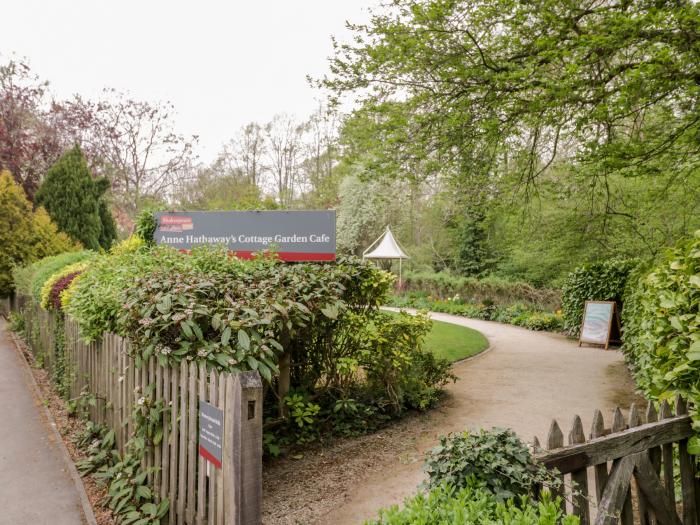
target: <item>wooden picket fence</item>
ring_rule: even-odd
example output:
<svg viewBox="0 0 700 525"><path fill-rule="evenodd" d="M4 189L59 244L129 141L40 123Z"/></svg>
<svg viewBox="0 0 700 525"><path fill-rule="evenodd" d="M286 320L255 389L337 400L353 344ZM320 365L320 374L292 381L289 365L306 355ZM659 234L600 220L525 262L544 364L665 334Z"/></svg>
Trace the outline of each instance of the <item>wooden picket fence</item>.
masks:
<svg viewBox="0 0 700 525"><path fill-rule="evenodd" d="M661 525L699 525L700 489L694 458L687 451L688 440L693 434L688 408L681 397L675 399L675 415L667 402L663 402L657 411L650 401L643 416L635 404L630 407L627 422L619 408L614 411L610 428L606 428L603 416L599 409L595 412L589 439L585 436L580 416L575 416L568 437L568 446L564 446L564 436L556 420L552 422L545 445L546 450L541 450L538 438L534 439L536 458L550 469L557 469L564 483L554 494L562 496L563 509L580 517L582 525L632 524L649 525L657 523ZM677 472L680 476L680 494L676 495ZM674 476L674 457L678 458L678 467Z"/></svg>
<svg viewBox="0 0 700 525"><path fill-rule="evenodd" d="M154 357L138 369L129 354L131 342L114 334L105 333L101 341L87 344L81 339L78 324L66 317L64 359L71 378L69 398L77 399L88 394L95 402L87 405L90 420L114 429L117 448L122 452L134 429L130 414L149 385L154 385L154 399L163 401L169 409L162 442L151 450L144 459L144 467L155 467L155 472L149 476L149 482L161 499L169 498L170 510L167 522L171 525L244 525L261 523L262 475L262 385L257 371L234 374L207 370L205 366L185 361L174 367L158 365ZM56 315L23 298L19 298L17 306L23 310L27 338L33 353L42 359L46 369L51 373L57 364L54 346ZM221 409L224 415L224 430L222 468L217 469L199 454L198 431L199 400L205 401Z"/></svg>

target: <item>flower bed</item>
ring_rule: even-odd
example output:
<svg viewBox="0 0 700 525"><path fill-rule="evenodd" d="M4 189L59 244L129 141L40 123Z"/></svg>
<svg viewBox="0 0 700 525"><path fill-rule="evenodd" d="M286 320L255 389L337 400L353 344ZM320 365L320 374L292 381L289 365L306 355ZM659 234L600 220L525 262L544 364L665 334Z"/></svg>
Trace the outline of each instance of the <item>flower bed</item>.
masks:
<svg viewBox="0 0 700 525"><path fill-rule="evenodd" d="M490 302L480 303L466 302L457 295L446 299L440 299L420 293L409 293L409 294L389 296L388 305L401 308L413 308L462 316L477 319L495 321L522 327L538 331L561 331L563 327L563 319L560 311L555 312L535 310L524 304L498 305Z"/></svg>

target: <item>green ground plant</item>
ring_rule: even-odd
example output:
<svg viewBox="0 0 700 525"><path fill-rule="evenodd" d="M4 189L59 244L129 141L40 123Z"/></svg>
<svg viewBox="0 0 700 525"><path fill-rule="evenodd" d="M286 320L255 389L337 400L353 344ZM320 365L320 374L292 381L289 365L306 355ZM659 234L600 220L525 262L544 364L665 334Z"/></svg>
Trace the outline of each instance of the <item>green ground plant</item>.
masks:
<svg viewBox="0 0 700 525"><path fill-rule="evenodd" d="M87 457L76 464L82 475L91 474L108 485L104 503L118 518L120 525L158 525L169 510L169 502L167 498L161 500L148 483L148 476L155 472L155 467L143 468L142 464L145 453L162 440L164 428L168 420L169 408L165 406L162 400L156 401L153 396L155 385L151 385L143 392L138 389L133 392L136 400L131 416L134 427L134 431L127 443L123 455L115 447L115 431L88 421L84 430L75 443L87 450ZM87 411L79 411L74 414L85 419Z"/></svg>
<svg viewBox="0 0 700 525"><path fill-rule="evenodd" d="M505 524L520 525L576 525L580 522L578 517L562 514L559 499L552 499L549 492L544 492L539 500L522 497L516 500L500 501L493 494L476 483L472 483L464 487L457 489L447 484L443 484L426 493L420 493L405 500L402 508L397 505L381 510L377 519L366 521L364 525L413 525L417 524L444 525L466 525L470 524L489 525Z"/></svg>
<svg viewBox="0 0 700 525"><path fill-rule="evenodd" d="M463 524L499 524L508 523L524 525L562 524L573 525L580 523L578 517L564 515L559 499L553 500L548 491L540 492L543 485L556 489L561 486L561 480L552 472L535 462L528 448L512 431L493 428L475 433L466 432L440 437L440 444L427 453L424 468L429 478L415 496L406 499L402 507L396 505L379 511L378 519L366 521L364 525Z"/></svg>
<svg viewBox="0 0 700 525"><path fill-rule="evenodd" d="M540 486L558 487L561 483L553 473L534 461L528 447L510 430L494 428L490 430L481 429L477 434L468 431L441 437L439 444L426 454L424 469L428 477L427 484L428 488L435 488L445 483L457 488L463 488L473 481L476 481L491 492L497 500L504 501L519 496L534 496Z"/></svg>
<svg viewBox="0 0 700 525"><path fill-rule="evenodd" d="M19 334L23 334L25 330L25 321L24 317L21 313L17 312L10 312L9 321L9 327L12 332Z"/></svg>

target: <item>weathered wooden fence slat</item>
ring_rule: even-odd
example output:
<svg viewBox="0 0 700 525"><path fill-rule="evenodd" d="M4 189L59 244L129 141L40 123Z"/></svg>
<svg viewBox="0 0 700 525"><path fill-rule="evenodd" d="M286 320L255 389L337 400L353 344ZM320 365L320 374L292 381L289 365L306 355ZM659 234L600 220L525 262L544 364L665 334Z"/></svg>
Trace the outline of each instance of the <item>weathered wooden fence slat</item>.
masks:
<svg viewBox="0 0 700 525"><path fill-rule="evenodd" d="M556 420L553 420L548 433L546 445L547 450L554 450L562 447L564 443L563 438L563 434ZM564 477L563 475L558 478L560 482L560 487L551 487L550 489L554 497L561 497L562 510L566 512L566 503L564 499L565 492L564 483Z"/></svg>
<svg viewBox="0 0 700 525"><path fill-rule="evenodd" d="M256 372L240 374L220 373L187 361L174 366L161 366L155 356L136 366L130 341L113 334L105 334L101 340L86 344L81 337L78 324L66 317L64 329L65 337L62 357L71 377L67 398L77 401L87 394L97 402L85 405L89 419L95 423L104 424L115 431L115 447L122 453L135 430L131 415L135 407L142 406L150 386L152 400L163 402L166 412L162 440L147 451L141 466L153 470L148 478L158 499L169 499L170 511L164 523L183 525L244 525L261 523L262 386ZM31 350L50 372L54 371L60 356L56 354L55 326L58 320L55 313L46 311L24 298L17 298L16 307L22 309ZM223 411L223 468L216 468L199 455L199 400L206 401Z"/></svg>
<svg viewBox="0 0 700 525"><path fill-rule="evenodd" d="M573 513L580 517L580 521L581 525L589 525L588 477L587 468L585 467L571 473L572 490L574 490L573 505ZM569 444L580 444L586 441L581 418L577 415L575 415L571 430L569 434Z"/></svg>
<svg viewBox="0 0 700 525"><path fill-rule="evenodd" d="M619 524L662 525L699 525L696 469L694 459L687 451L687 443L692 434L691 421L685 400L677 396L674 404L675 415L666 401L660 404L658 412L652 403L648 403L644 418L636 404L631 405L626 422L622 410L616 408L613 413L611 428L606 430L602 413L598 409L594 413L589 440L585 439L580 418L575 415L567 445L561 444L561 432L555 420L549 430L546 450L535 449L535 458L550 469L557 469L560 475L570 475L572 483L556 494L573 503L573 513L580 516L582 524L593 522L597 525ZM673 474L673 449L678 445L682 498L677 512ZM588 477L588 469L592 469L592 477ZM591 510L589 502L597 503Z"/></svg>

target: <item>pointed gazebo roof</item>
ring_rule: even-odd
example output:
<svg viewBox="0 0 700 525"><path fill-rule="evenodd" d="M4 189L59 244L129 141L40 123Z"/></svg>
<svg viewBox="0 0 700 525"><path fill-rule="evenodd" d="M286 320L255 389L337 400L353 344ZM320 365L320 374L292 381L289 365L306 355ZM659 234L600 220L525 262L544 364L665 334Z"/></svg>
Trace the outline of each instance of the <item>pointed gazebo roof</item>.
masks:
<svg viewBox="0 0 700 525"><path fill-rule="evenodd" d="M403 250L395 239L388 225L385 232L363 252L363 259L408 259L407 255Z"/></svg>

